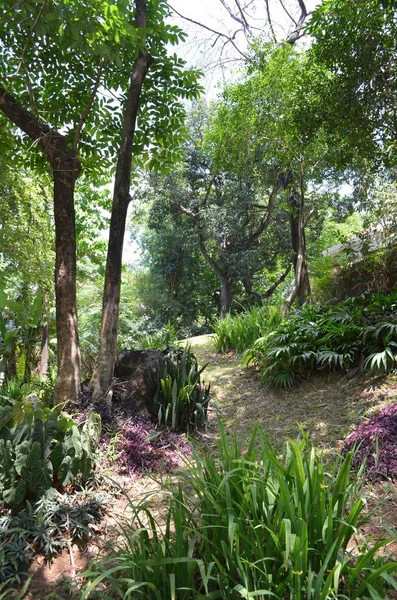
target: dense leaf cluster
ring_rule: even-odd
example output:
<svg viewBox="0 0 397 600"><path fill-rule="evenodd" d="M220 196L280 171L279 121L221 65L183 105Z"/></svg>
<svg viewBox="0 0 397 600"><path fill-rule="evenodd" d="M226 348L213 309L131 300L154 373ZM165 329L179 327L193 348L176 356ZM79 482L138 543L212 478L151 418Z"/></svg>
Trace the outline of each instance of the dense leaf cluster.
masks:
<svg viewBox="0 0 397 600"><path fill-rule="evenodd" d="M77 480L87 480L95 466L95 453L101 432L100 417L91 411L82 425L78 425L69 415L58 407L50 409L34 395L22 400L15 400L2 396L0 407L0 503L11 506L17 506L27 499L35 500L43 495L45 491L53 487L61 489Z"/></svg>
<svg viewBox="0 0 397 600"><path fill-rule="evenodd" d="M173 489L165 520L160 527L148 503L133 507L137 525L123 527L124 540L111 556L92 566L83 598L101 598L105 588L113 598L125 598L131 591L135 597L150 600L173 597L179 600L258 598L317 600L340 597L352 599L387 598L387 586L396 584L391 576L396 564L385 560L377 551L388 541L380 541L371 548L366 541L358 543L356 531L363 522L364 502L350 476L352 453L326 467L306 441L286 443L283 457L279 457L260 432L256 431L245 449L235 440L230 440L222 428L219 460L210 453L194 455L194 459L183 473L183 486Z"/></svg>
<svg viewBox="0 0 397 600"><path fill-rule="evenodd" d="M163 361L151 366L149 374L150 383L153 390L153 397L148 406L151 416L161 425L170 427L172 431L194 432L206 426L208 405L210 400L210 386L205 387L201 382L201 375L207 365L199 368L197 360L190 348L174 349L166 355Z"/></svg>
<svg viewBox="0 0 397 600"><path fill-rule="evenodd" d="M325 370L346 369L360 366L363 370L389 372L397 367L397 294L386 295L378 293L372 296L365 295L355 298L350 298L339 304L332 306L321 305L307 306L293 312L287 320L281 322L279 326L257 340L252 348L246 351L246 361L254 360L259 367L264 378L277 387L290 387L302 378L307 377L315 370Z"/></svg>

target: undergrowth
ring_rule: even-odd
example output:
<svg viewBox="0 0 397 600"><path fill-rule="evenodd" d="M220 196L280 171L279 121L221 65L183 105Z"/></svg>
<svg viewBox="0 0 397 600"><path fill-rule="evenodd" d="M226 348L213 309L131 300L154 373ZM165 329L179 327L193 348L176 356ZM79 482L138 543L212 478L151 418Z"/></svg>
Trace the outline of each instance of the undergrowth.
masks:
<svg viewBox="0 0 397 600"><path fill-rule="evenodd" d="M292 312L289 317L257 340L244 354L245 363L253 362L258 366L264 379L276 387L290 387L303 378L307 378L314 370L329 371L358 367L364 371L387 373L397 368L397 293L389 295L376 294L371 297L365 295L355 298L350 298L343 302L332 306L320 305L306 306Z"/></svg>
<svg viewBox="0 0 397 600"><path fill-rule="evenodd" d="M214 323L213 328L215 333L214 340L214 344L217 351L224 353L232 350L240 354L253 345L257 339L273 328L277 326L281 319L277 307L271 305L262 307L254 307L249 311L236 315L227 314L224 318L220 318Z"/></svg>
<svg viewBox="0 0 397 600"><path fill-rule="evenodd" d="M84 599L105 598L129 598L191 600L205 599L274 598L281 600L326 600L336 598L355 600L386 598L388 589L397 585L392 577L397 565L381 556L379 551L391 540L384 540L374 543L359 536L359 529L365 519L363 515L364 500L360 497L359 474L352 479L350 475L352 452L326 467L305 438L299 442L290 441L286 444L283 457L279 458L262 433L256 428L247 449L243 450L236 438L230 441L221 425L219 460L208 452L195 452L193 460L182 473L183 484L170 489L170 502L165 519L157 523L150 503L130 504L135 516L134 523L126 522L122 529L123 540L105 560L96 562L85 576Z"/></svg>

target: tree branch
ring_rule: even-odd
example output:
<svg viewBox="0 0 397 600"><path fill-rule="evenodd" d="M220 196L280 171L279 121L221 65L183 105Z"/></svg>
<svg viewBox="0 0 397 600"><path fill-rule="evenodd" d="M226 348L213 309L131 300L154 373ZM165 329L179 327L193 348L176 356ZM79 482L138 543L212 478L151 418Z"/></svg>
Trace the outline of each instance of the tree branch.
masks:
<svg viewBox="0 0 397 600"><path fill-rule="evenodd" d="M246 247L250 247L270 225L272 218L272 213L277 195L283 186L282 176L279 174L276 182L273 187L272 191L269 197L268 204L266 210L266 214L264 218L259 226L248 238L246 243Z"/></svg>
<svg viewBox="0 0 397 600"><path fill-rule="evenodd" d="M292 45L301 37L301 31L308 15L308 14L304 0L297 0L301 11L301 13L295 30L287 37L286 42Z"/></svg>
<svg viewBox="0 0 397 600"><path fill-rule="evenodd" d="M265 3L268 21L272 36L274 42L277 42L277 39L274 31L273 24L271 18L269 6L269 0L265 0Z"/></svg>
<svg viewBox="0 0 397 600"><path fill-rule="evenodd" d="M72 148L77 152L78 145L80 138L82 130L95 100L96 95L99 87L100 81L102 75L104 64L104 60L102 60L95 80L93 89L86 107L81 115L80 120L78 124L74 135Z"/></svg>
<svg viewBox="0 0 397 600"><path fill-rule="evenodd" d="M168 3L169 8L177 15L184 20L193 24L197 25L202 28L218 36L219 37L226 38L227 42L232 44L235 49L244 59L248 59L247 55L242 52L234 41L234 38L237 32L236 31L232 37L222 32L220 32L199 22L195 20L185 16L180 13L169 4Z"/></svg>
<svg viewBox="0 0 397 600"><path fill-rule="evenodd" d="M69 160L70 162L70 169L80 171L81 166L76 154L72 148L68 147L66 140L61 134L42 121L31 112L23 107L4 87L0 85L0 109L8 118L12 122L35 142L39 145L48 158L51 164L54 169L59 169L59 162Z"/></svg>

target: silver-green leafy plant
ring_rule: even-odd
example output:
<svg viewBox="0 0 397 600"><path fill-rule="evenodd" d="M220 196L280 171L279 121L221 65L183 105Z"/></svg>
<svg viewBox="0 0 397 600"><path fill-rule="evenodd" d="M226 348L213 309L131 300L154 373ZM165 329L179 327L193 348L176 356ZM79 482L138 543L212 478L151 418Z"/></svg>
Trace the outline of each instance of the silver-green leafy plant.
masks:
<svg viewBox="0 0 397 600"><path fill-rule="evenodd" d="M69 415L58 407L50 408L36 396L32 395L24 399L15 401L3 397L0 406L0 502L10 506L20 505L26 499L35 500L52 487L60 489L79 480L87 480L95 465L96 451L100 436L101 424L99 415L90 411L84 423L80 425Z"/></svg>

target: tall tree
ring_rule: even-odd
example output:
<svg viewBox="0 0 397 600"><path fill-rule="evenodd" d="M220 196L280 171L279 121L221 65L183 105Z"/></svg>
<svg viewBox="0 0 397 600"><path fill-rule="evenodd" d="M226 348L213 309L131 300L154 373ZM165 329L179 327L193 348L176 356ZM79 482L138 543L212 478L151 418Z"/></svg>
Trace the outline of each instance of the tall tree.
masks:
<svg viewBox="0 0 397 600"><path fill-rule="evenodd" d="M194 98L200 89L197 85L195 74L182 74L180 69L175 68L170 72L173 66L167 55L166 45L168 41L174 41L172 37L164 35L164 28L150 39L146 36L149 25L155 33L155 24L159 30L166 15L166 5L160 1L151 3L152 14L150 14L146 0L136 0L136 10L135 21L137 29L142 33L138 51L130 77L127 98L124 106L120 144L117 162L110 227L104 289L99 355L91 381L91 385L95 399L103 398L109 387L112 378L116 355L118 316L119 318L122 253L128 206L131 200L130 192L133 154L137 151L138 144L134 146L138 111L146 77L150 67L157 59L159 68L168 85L168 94L163 96L161 104L156 103L148 108L154 112L155 127L162 130L161 135L163 139L169 137L175 141L175 136L181 129L183 112L177 102L178 95ZM172 157L172 144L167 147L167 163ZM173 33L179 39L181 32L174 28ZM169 85L172 78L174 86ZM153 166L157 165L152 161Z"/></svg>
<svg viewBox="0 0 397 600"><path fill-rule="evenodd" d="M51 167L54 183L54 210L56 229L56 279L58 358L57 400L75 399L79 389L79 360L75 292L75 274L74 189L82 161L87 172L94 173L108 167L119 152L118 139L122 128L125 99L130 87L131 63L142 64L145 43L142 28L132 25L139 12L132 3L119 0L111 5L105 0L83 0L15 3L8 0L2 4L1 53L0 76L4 86L0 89L0 110L42 149ZM196 74L184 73L184 62L175 55L167 55L166 46L179 40L182 34L178 28L165 25L166 5L162 0L150 0L148 14L150 18L151 54L157 61L141 105L141 119L135 141L135 152L152 164L167 163L173 158L183 119L183 108L177 97L196 89ZM129 151L122 145L124 162Z"/></svg>
<svg viewBox="0 0 397 600"><path fill-rule="evenodd" d="M312 122L314 127L322 126L336 143L342 138L349 142L355 153L359 152L362 158L377 165L394 166L396 162L397 112L395 99L397 95L396 61L397 57L397 8L395 2L379 0L363 0L357 4L347 0L325 0L315 10L308 24L307 31L314 38L309 53L311 62L323 70L324 75L316 90L318 102L313 111ZM310 90L310 81L306 86Z"/></svg>
<svg viewBox="0 0 397 600"><path fill-rule="evenodd" d="M188 219L189 229L193 228L199 248L205 261L217 276L220 286L220 309L223 316L231 310L233 288L238 281L249 282L255 273L262 269L266 257L270 262L274 257L278 243L270 233L275 203L283 185L277 173L270 173L266 181L257 177L255 164L245 164L245 170L239 171L216 168L214 164L211 147L205 148L203 142L206 125L205 108L199 104L190 114L191 123L189 140L185 147L186 154L184 164L169 177L161 182L156 194L161 194L163 199Z"/></svg>

